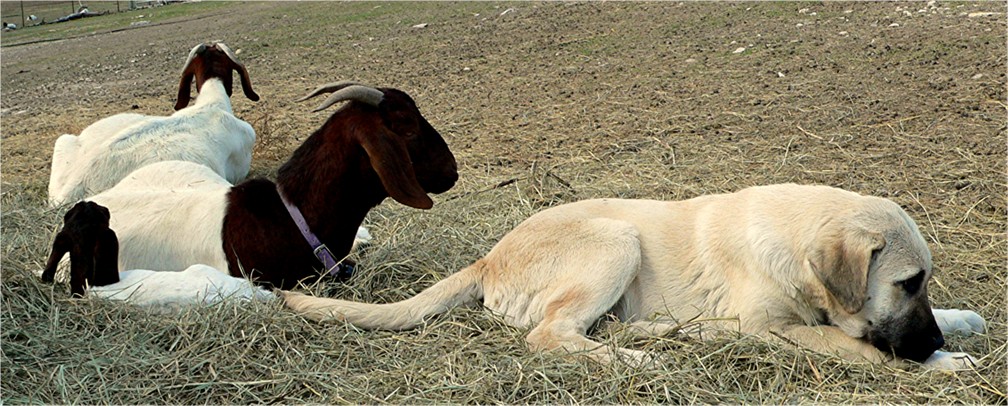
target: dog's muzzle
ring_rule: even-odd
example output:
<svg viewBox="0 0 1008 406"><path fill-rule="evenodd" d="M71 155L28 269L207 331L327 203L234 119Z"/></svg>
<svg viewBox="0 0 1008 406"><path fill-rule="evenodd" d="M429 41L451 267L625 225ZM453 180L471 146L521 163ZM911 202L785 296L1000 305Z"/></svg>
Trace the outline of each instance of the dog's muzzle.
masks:
<svg viewBox="0 0 1008 406"><path fill-rule="evenodd" d="M942 333L935 320L928 307L926 311L916 312L915 317L887 320L875 324L876 328L865 337L877 348L881 351L893 354L898 357L918 362L923 362L932 354L943 346L945 342Z"/></svg>

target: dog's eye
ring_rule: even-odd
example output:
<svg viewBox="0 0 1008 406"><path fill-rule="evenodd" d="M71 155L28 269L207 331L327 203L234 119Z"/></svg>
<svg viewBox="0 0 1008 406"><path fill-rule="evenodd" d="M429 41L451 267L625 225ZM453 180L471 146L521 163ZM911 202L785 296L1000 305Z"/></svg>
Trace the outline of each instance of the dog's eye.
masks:
<svg viewBox="0 0 1008 406"><path fill-rule="evenodd" d="M899 282L896 282L906 291L908 295L915 295L922 285L923 280L926 273L922 270L910 278Z"/></svg>

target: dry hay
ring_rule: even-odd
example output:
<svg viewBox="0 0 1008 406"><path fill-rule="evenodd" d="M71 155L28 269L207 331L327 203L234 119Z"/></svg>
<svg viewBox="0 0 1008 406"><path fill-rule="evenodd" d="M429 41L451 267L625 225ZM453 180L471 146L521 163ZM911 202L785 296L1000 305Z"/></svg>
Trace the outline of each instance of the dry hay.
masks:
<svg viewBox="0 0 1008 406"><path fill-rule="evenodd" d="M170 106L174 83L144 72L176 72L177 56L204 39L203 21L151 28L186 32L182 37L106 34L124 45L110 55L93 56L87 39L4 49L3 189L0 362L3 403L775 403L1006 403L1005 203L1005 79L1003 23L958 15L994 6L949 4L950 10L906 17L893 9L903 4L848 3L692 4L420 4L386 3L290 4L256 3L219 17L232 24L219 35L242 53L263 102L235 101L235 110L260 132L252 174L267 177L324 117L290 101L318 83L348 78L406 89L448 141L460 162L461 181L425 213L386 201L366 218L376 242L359 254L360 272L348 285L324 284L306 289L316 294L372 302L402 300L481 256L510 228L541 208L590 197L679 199L772 182L822 183L894 199L916 219L933 250L937 273L929 291L934 306L973 309L988 319L990 334L969 338L948 337L946 350L971 352L984 363L978 370L954 373L904 370L841 360L780 343L744 337L703 342L674 336L633 341L615 325L603 322L593 334L607 343L656 351L667 361L653 371L601 365L579 358L528 352L524 333L477 309L457 309L406 332L366 332L344 325L321 325L304 321L274 304L227 304L207 309L160 312L92 300L70 300L66 285L46 285L36 279L62 212L43 208L49 148L57 133L78 131L97 117L121 111L122 92L144 112L163 114ZM142 70L122 64L121 81L60 87L66 79L46 69L47 58L24 62L27 55L74 54L82 62L81 75L99 75L93 64L128 60L146 46L153 65ZM33 92L27 83L40 83L48 92ZM150 82L132 89L131 80Z"/></svg>
<svg viewBox="0 0 1008 406"><path fill-rule="evenodd" d="M419 329L403 332L364 332L345 325L317 325L282 310L278 303L252 305L229 303L208 309L193 309L165 313L94 300L69 300L67 286L42 284L35 277L16 274L2 284L5 401L15 403L34 401L65 403L376 403L450 402L467 403L710 403L871 402L914 403L951 401L977 403L998 402L1001 386L995 377L1004 370L1005 345L992 336L963 339L949 338L951 347L985 355L981 371L950 374L911 369L907 371L837 359L781 344L744 337L703 342L672 336L633 341L615 325L604 325L595 332L605 342L660 352L666 361L655 370L639 370L622 365L602 366L583 359L528 353L523 342L525 331L505 326L500 320L477 309L457 309ZM435 225L458 220L385 209L373 222L380 241L360 256L363 269L351 286L317 285L313 292L367 301L385 301L406 298L449 272L443 257L460 265L475 254L452 254L437 241L469 241L483 252L492 239L480 235L501 228L505 224L486 224L486 230L448 229L440 233ZM41 217L56 225L59 213L33 211L5 215L5 222L33 222ZM453 211L476 222L492 207L460 203ZM43 251L19 260L16 253L4 252L13 267L37 261ZM509 195L520 201L519 190L497 193L490 202ZM502 211L528 211L516 206L497 208ZM26 245L44 246L45 241L24 241ZM422 253L405 259L401 252Z"/></svg>

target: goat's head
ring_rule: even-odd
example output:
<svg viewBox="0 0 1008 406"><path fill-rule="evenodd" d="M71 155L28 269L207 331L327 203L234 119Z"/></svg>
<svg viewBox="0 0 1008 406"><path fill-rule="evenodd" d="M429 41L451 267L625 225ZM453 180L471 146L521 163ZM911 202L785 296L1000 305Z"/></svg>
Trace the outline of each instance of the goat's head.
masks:
<svg viewBox="0 0 1008 406"><path fill-rule="evenodd" d="M105 207L90 201L81 201L72 206L64 215L64 227L74 228L75 230L88 231L96 229L108 228L110 220L110 211Z"/></svg>
<svg viewBox="0 0 1008 406"><path fill-rule="evenodd" d="M350 82L337 82L321 86L298 101L303 101L325 93L333 93L313 111L321 111L341 101L348 101L359 104L367 116L367 131L354 131L352 135L368 156L368 163L380 179L384 188L390 197L401 203L415 208L430 209L434 203L425 193L441 193L451 188L458 179L457 166L455 158L442 137L421 114L412 98L400 90L388 88L378 89Z"/></svg>
<svg viewBox="0 0 1008 406"><path fill-rule="evenodd" d="M53 250L42 276L44 281L52 281L59 261L67 251L71 256L71 291L74 296L83 296L86 285L101 286L119 282L118 267L118 241L116 235L109 227L110 213L107 208L91 201L82 201L74 205L64 216L64 224L54 241Z"/></svg>
<svg viewBox="0 0 1008 406"><path fill-rule="evenodd" d="M190 102L191 83L195 79L198 93L200 91L205 81L211 78L218 78L224 85L229 97L232 93L232 71L238 71L240 78L242 89L247 98L253 101L259 101L259 96L253 91L247 70L238 60L234 53L223 43L199 44L191 50L183 67L175 111L186 107Z"/></svg>

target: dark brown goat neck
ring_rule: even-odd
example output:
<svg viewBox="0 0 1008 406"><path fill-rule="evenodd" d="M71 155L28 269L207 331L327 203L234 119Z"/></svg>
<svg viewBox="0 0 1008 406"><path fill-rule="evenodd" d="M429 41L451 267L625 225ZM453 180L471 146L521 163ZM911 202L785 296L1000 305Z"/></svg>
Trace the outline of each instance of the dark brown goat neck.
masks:
<svg viewBox="0 0 1008 406"><path fill-rule="evenodd" d="M230 273L235 276L246 275L253 277L258 283L286 289L294 288L298 281L310 280L319 275L315 271L322 267L281 202L277 190L278 185L290 202L299 208L313 233L330 249L336 259L344 258L349 252L358 228L368 211L388 196L353 134L369 127L352 113L342 119L338 111L324 126L309 137L279 170L276 184L264 179L251 179L235 186L228 193L229 205L225 215L222 239Z"/></svg>
<svg viewBox="0 0 1008 406"><path fill-rule="evenodd" d="M290 160L279 169L277 182L287 198L300 209L312 230L324 243L332 233L355 235L357 229L369 210L378 204L388 196L379 179L370 166L368 158L352 133L362 130L364 113L350 111L361 107L351 105L333 114L322 128L314 133L293 154Z"/></svg>

